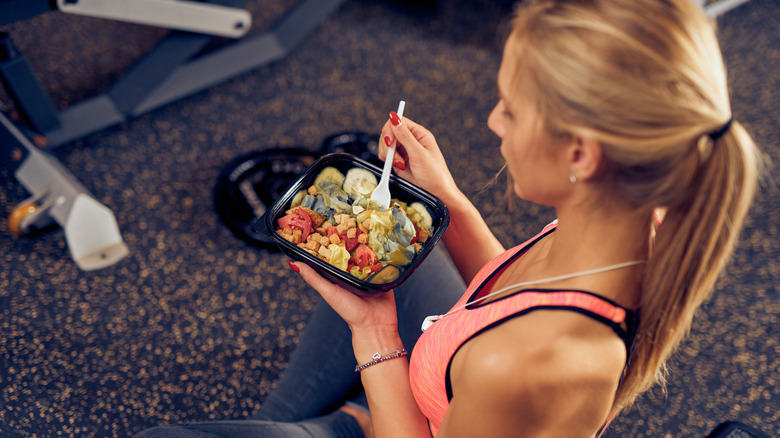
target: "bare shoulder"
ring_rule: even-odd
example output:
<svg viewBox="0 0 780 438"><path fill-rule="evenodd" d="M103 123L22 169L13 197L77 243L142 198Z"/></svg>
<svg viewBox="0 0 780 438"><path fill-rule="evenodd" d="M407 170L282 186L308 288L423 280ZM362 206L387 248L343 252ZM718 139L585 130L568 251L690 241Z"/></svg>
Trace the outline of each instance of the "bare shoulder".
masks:
<svg viewBox="0 0 780 438"><path fill-rule="evenodd" d="M619 338L606 326L574 312L548 311L536 311L498 326L469 341L454 358L451 370L453 397L451 408L456 415L459 410L472 412L470 416L480 415L483 420L470 420L481 422L491 418L490 423L502 430L493 430L494 436L500 436L514 428L521 427L528 432L528 436L572 436L574 430L583 431L582 436L592 436L605 420L611 406L625 359L625 348Z"/></svg>

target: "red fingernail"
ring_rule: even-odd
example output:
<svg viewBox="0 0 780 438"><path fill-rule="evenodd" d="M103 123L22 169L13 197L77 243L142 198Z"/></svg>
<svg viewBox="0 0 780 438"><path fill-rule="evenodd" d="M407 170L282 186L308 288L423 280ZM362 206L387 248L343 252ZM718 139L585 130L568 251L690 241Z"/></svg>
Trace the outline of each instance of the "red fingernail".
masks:
<svg viewBox="0 0 780 438"><path fill-rule="evenodd" d="M298 273L300 272L300 268L291 261L288 261L288 264L291 269L295 272Z"/></svg>
<svg viewBox="0 0 780 438"><path fill-rule="evenodd" d="M395 126L400 126L401 124L401 120L398 115L395 111L391 111L390 114L389 113L391 123Z"/></svg>
<svg viewBox="0 0 780 438"><path fill-rule="evenodd" d="M385 136L384 138L385 144L386 142L387 147L391 147L392 145L392 141L390 137L389 136Z"/></svg>
<svg viewBox="0 0 780 438"><path fill-rule="evenodd" d="M394 163L395 164L393 165L401 170L405 170L406 168L406 167L403 160L399 160Z"/></svg>

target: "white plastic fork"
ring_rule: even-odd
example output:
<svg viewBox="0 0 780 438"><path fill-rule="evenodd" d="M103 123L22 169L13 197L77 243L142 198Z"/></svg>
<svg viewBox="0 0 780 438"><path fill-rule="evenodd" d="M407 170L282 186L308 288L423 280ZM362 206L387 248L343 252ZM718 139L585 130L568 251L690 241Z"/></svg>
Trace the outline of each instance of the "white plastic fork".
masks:
<svg viewBox="0 0 780 438"><path fill-rule="evenodd" d="M372 193L370 199L371 201L375 201L382 205L386 210L390 205L391 197L389 187L389 179L393 164L395 149L395 145L388 148L387 155L385 159L381 178L378 184ZM405 105L405 101L400 101L397 113L400 120L402 118Z"/></svg>

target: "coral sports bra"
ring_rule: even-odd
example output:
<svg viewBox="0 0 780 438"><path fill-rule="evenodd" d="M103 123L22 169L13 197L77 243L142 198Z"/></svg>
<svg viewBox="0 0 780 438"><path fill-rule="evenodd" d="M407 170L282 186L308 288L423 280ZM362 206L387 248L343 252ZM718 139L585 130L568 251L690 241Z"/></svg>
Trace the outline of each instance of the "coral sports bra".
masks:
<svg viewBox="0 0 780 438"><path fill-rule="evenodd" d="M549 289L524 289L487 303L465 305L479 298L491 281L507 266L543 237L555 230L555 222L546 227L536 236L523 244L509 250L492 260L480 270L461 299L454 305L453 309L463 308L457 311L453 311L435 323L422 334L414 348L410 364L410 382L416 402L429 421L434 436L443 420L452 397L452 390L449 375L452 359L461 346L474 337L485 331L513 318L541 309L549 310L554 309L573 311L583 314L609 326L625 343L628 349L632 340L636 319L633 313L608 299L586 291Z"/></svg>

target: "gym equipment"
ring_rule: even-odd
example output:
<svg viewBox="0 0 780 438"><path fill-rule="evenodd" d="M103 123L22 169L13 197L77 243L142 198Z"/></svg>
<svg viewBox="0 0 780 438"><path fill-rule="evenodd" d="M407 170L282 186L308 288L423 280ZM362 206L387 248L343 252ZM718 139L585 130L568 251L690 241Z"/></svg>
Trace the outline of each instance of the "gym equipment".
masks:
<svg viewBox="0 0 780 438"><path fill-rule="evenodd" d="M215 36L237 38L244 36L251 25L251 15L236 6L247 0L220 0L208 3L183 0L5 0L0 3L0 25L21 20L56 9L66 13L86 15L178 29L171 32L105 93L57 111L33 73L23 54L15 47L7 33L0 33L0 80L17 109L12 113L0 112L0 160L33 196L15 207L9 218L9 228L20 236L55 222L64 228L71 254L81 269L98 269L119 261L127 252L112 213L93 198L48 150L125 121L282 58L298 45L323 19L338 8L345 0L304 0L291 11L269 32L245 39L239 39L213 51L198 55ZM102 231L91 236L78 231L88 223Z"/></svg>
<svg viewBox="0 0 780 438"><path fill-rule="evenodd" d="M302 173L315 162L317 156L303 149L272 149L248 154L231 161L223 170L218 178L214 191L215 208L222 221L238 238L257 247L274 250L278 248L274 240L265 235L254 230L252 226L254 219L263 215L268 207L283 194L286 188Z"/></svg>
<svg viewBox="0 0 780 438"><path fill-rule="evenodd" d="M274 239L254 229L253 224L285 191L292 183L322 155L334 153L349 153L381 167L381 163L377 157L377 146L376 135L372 136L364 132L344 132L331 135L325 138L316 154L305 148L275 148L257 151L238 157L227 164L220 173L214 188L214 206L220 218L236 237L254 246L277 252L279 248Z"/></svg>

